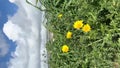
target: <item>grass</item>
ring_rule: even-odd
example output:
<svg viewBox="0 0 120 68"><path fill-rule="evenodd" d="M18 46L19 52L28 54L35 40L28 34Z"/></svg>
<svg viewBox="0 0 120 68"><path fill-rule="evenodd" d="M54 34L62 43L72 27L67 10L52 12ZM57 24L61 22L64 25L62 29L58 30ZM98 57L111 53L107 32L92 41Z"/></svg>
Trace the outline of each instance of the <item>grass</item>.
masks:
<svg viewBox="0 0 120 68"><path fill-rule="evenodd" d="M52 68L118 68L120 67L119 63L120 65L120 1L118 0L73 0L36 0L36 4L40 2L46 9L42 9L39 6L35 5L33 5L41 10L45 11L46 14L45 15L47 19L46 27L52 34L53 32L53 37L47 44L46 43L49 57L49 67ZM65 44L67 47L62 48ZM83 25L80 24L80 21L83 21L81 22ZM78 23L76 26L75 23L78 22ZM88 24L90 26L84 26ZM68 32L71 32L71 34L68 34Z"/></svg>

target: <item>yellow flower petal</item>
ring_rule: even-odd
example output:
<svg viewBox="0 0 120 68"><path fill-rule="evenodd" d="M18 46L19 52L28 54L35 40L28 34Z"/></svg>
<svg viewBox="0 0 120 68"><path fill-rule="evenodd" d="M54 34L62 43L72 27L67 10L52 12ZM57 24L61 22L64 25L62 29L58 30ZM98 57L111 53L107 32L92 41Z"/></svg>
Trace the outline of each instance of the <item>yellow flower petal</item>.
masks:
<svg viewBox="0 0 120 68"><path fill-rule="evenodd" d="M87 24L83 26L82 30L85 32L89 32L91 29L90 25L88 24Z"/></svg>
<svg viewBox="0 0 120 68"><path fill-rule="evenodd" d="M68 39L72 37L72 32L68 31L66 35L66 39L67 37Z"/></svg>
<svg viewBox="0 0 120 68"><path fill-rule="evenodd" d="M69 47L67 45L63 45L62 48L63 53L64 52L68 52L69 51Z"/></svg>
<svg viewBox="0 0 120 68"><path fill-rule="evenodd" d="M64 15L60 14L59 13L58 18L60 18Z"/></svg>
<svg viewBox="0 0 120 68"><path fill-rule="evenodd" d="M82 28L83 24L83 20L78 21L74 22L74 23L73 27L76 29L78 29Z"/></svg>

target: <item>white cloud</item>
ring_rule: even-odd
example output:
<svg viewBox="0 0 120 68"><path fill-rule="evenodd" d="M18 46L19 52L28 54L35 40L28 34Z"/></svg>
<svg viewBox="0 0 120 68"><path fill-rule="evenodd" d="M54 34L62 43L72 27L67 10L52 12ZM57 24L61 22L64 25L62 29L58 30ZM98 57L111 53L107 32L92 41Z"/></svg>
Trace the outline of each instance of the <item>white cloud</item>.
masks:
<svg viewBox="0 0 120 68"><path fill-rule="evenodd" d="M4 35L3 37L1 30L0 32L0 57L4 57L8 52L9 50L9 46L4 38Z"/></svg>
<svg viewBox="0 0 120 68"><path fill-rule="evenodd" d="M3 29L4 33L6 34L8 38L16 42L17 45L16 50L12 55L14 56L14 58L10 60L9 67L10 68L47 68L47 64L43 61L47 59L42 56L42 55L46 49L45 50L46 36L46 32L45 27L44 29L42 24L41 24L43 21L43 17L44 13L42 12L41 12L25 2L25 0L16 0L15 4L18 5L19 8L18 11L13 17L9 18L9 21L8 22L4 24L4 28ZM34 1L36 0L33 0L30 2Z"/></svg>
<svg viewBox="0 0 120 68"><path fill-rule="evenodd" d="M14 41L18 39L19 39L19 35L22 30L20 29L21 28L16 25L12 23L13 22L9 20L5 25L4 23L4 27L5 27L7 28L3 28L4 33L5 33L9 38L10 39Z"/></svg>
<svg viewBox="0 0 120 68"><path fill-rule="evenodd" d="M12 3L13 3L17 0L8 0Z"/></svg>

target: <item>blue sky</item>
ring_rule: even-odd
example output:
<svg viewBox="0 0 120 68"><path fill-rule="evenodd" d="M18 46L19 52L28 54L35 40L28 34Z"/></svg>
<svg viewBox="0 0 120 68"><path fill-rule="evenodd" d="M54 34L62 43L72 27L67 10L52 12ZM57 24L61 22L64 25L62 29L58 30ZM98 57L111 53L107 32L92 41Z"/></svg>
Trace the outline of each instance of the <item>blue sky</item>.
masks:
<svg viewBox="0 0 120 68"><path fill-rule="evenodd" d="M2 30L3 28L4 22L5 24L8 20L8 16L12 16L16 13L18 8L15 4L11 3L7 0L0 0L0 31L5 41L8 45L9 49L9 51L6 55L2 56L0 56L0 68L7 68L7 62L11 59L9 58L13 58L11 56L11 52L15 51L15 47L16 47L15 43L14 43L5 36ZM0 54L1 52L1 48L0 49ZM2 39L1 36L0 39ZM1 46L1 43L0 45Z"/></svg>

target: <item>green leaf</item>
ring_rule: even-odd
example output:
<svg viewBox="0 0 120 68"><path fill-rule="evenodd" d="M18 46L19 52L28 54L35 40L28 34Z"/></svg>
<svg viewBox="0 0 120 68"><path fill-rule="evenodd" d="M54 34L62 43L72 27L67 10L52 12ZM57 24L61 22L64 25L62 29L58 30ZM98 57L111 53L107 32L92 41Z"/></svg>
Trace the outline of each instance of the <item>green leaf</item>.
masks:
<svg viewBox="0 0 120 68"><path fill-rule="evenodd" d="M36 6L38 4L39 0L36 0Z"/></svg>

